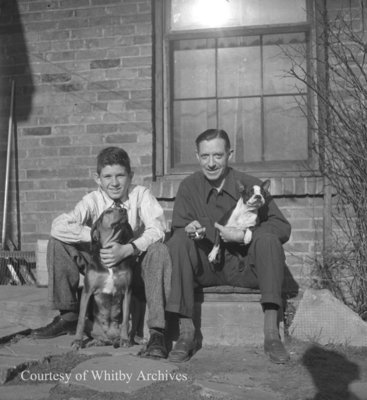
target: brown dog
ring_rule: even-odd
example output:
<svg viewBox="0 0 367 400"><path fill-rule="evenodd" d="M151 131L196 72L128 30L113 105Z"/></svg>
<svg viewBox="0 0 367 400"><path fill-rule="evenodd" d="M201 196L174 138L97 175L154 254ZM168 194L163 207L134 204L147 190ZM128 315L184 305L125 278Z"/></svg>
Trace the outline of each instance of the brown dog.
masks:
<svg viewBox="0 0 367 400"><path fill-rule="evenodd" d="M105 267L100 258L100 250L115 242L122 244L129 243L133 237L133 232L128 220L126 209L117 207L105 210L93 226L91 231L92 249L92 262L88 266L85 274L84 283L80 304L79 318L77 326L76 337L72 344L74 350L83 347L83 332L94 339L93 344L100 345L110 345L127 347L133 344L133 340L129 336L129 325L131 294L132 270L133 257L129 257L111 268ZM93 309L92 314L93 320L86 322L90 299L93 298ZM122 312L122 322L119 330L119 324Z"/></svg>

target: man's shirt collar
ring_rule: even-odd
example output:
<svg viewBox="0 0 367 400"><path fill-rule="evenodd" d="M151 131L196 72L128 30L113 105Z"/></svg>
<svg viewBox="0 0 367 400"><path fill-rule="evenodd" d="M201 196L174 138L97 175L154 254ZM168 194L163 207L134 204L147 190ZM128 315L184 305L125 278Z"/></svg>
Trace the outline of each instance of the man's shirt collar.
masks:
<svg viewBox="0 0 367 400"><path fill-rule="evenodd" d="M225 192L230 196L237 201L237 200L239 196L239 191L237 183L236 184L234 173L232 168L228 168L228 170L223 187L221 188L220 192ZM204 190L204 195L207 203L208 201L210 196L214 189L215 190L216 190L209 182L205 177L204 174L202 174Z"/></svg>

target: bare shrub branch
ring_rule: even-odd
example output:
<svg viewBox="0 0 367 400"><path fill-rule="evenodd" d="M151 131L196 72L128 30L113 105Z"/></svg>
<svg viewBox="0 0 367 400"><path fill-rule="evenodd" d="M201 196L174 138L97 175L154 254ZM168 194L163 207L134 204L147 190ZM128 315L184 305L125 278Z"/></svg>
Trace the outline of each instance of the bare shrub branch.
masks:
<svg viewBox="0 0 367 400"><path fill-rule="evenodd" d="M304 69L305 62L299 62L293 51L289 55L293 64L290 74L298 80L307 85L310 92L315 95L323 110L325 120L321 121L317 111L300 104L313 123L317 134L314 141L313 150L320 160L320 170L330 183L335 194L333 211L333 245L329 254L324 254L322 261L316 259L317 286L330 289L334 294L362 316L362 318L367 319L367 72L366 57L367 49L364 22L358 17L342 12L334 19L330 19L325 10L320 10L318 23L323 25L322 37L317 39L323 43L324 49L323 58L318 55L310 61L324 71L323 77ZM306 48L302 57L307 57Z"/></svg>

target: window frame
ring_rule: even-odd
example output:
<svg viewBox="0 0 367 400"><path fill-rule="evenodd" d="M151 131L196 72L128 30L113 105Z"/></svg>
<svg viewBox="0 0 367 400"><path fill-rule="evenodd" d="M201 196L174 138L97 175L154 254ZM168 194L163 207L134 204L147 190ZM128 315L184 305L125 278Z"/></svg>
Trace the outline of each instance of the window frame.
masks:
<svg viewBox="0 0 367 400"><path fill-rule="evenodd" d="M170 19L169 21L171 1L161 0L154 0L153 14L154 20L154 50L153 54L154 82L153 108L154 116L154 166L154 177L170 176L174 177L189 175L195 168L186 167L178 168L171 168L172 156L170 137L170 132L172 124L170 119L173 111L173 102L171 98L170 54L171 50L170 42L176 40L217 38L236 36L247 36L304 32L307 38L308 50L307 69L311 74L314 68L312 61L312 43L314 43L314 30L312 24L314 12L312 0L306 0L308 12L308 21L301 23L295 23L274 25L243 27L213 28L176 31L169 32ZM315 109L315 98L307 89L308 127L307 131L308 137L308 159L297 161L264 161L236 164L237 168L258 176L275 176L309 174L318 169L317 160L312 151L313 135L314 131L310 112L310 108Z"/></svg>

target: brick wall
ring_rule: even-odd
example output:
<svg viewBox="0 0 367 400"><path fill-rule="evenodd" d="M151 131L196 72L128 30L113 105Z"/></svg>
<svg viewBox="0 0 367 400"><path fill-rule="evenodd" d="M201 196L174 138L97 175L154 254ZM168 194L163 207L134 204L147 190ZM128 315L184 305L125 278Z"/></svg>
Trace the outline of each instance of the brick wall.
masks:
<svg viewBox="0 0 367 400"><path fill-rule="evenodd" d="M16 105L18 156L21 246L25 250L33 250L37 239L47 237L52 219L58 214L72 207L79 198L95 186L93 176L95 165L95 156L101 148L117 144L122 146L131 154L137 181L152 175L152 81L151 76L152 54L152 21L150 0L39 0L3 0L1 4L0 21L0 95L1 106L0 117L1 171L4 167L8 109L11 78L16 81ZM16 201L12 201L10 209L13 218L9 222L9 229L15 230ZM3 189L4 179L2 175L0 184Z"/></svg>

